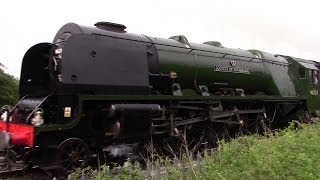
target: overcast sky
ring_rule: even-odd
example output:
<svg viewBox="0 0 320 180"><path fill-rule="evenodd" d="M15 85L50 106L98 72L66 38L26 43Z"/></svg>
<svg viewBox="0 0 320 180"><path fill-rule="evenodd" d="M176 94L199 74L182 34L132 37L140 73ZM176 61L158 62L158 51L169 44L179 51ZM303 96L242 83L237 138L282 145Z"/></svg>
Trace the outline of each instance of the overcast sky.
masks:
<svg viewBox="0 0 320 180"><path fill-rule="evenodd" d="M244 49L257 49L277 54L283 54L320 61L320 5L316 0L312 1L307 0L299 1L287 0L283 1L277 0L265 0L261 1L255 0L221 0L217 1L209 0L176 1L172 0L127 0L112 1L104 0L99 1L63 0L46 1L42 0L9 0L0 2L0 62L7 67L5 71L19 78L22 59L24 54L31 46L40 42L51 42L56 33L62 25L71 22L92 26L96 21L107 21L124 24L129 32L165 38L175 35L185 35L190 42L220 41L223 46Z"/></svg>

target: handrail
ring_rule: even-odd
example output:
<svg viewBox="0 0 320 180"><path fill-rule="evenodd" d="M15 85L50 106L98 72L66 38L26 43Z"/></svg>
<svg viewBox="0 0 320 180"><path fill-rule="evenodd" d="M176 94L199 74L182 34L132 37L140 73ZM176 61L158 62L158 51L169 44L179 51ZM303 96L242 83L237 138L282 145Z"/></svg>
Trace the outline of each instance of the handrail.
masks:
<svg viewBox="0 0 320 180"><path fill-rule="evenodd" d="M42 106L42 104L48 97L52 95L53 94L50 94L48 95L44 98L42 99L41 103L37 104L39 105L33 109L33 110L28 116L25 121L27 123L28 123L30 118L31 118L31 114L32 116L39 108L41 104Z"/></svg>

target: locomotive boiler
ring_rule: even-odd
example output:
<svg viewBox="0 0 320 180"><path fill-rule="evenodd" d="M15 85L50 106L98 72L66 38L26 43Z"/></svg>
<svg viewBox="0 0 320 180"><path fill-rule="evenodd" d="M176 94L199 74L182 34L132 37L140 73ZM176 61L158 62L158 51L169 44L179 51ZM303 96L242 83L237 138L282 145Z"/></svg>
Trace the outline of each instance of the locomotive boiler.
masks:
<svg viewBox="0 0 320 180"><path fill-rule="evenodd" d="M275 127L281 126L296 117L297 112L317 112L319 99L318 95L319 85L315 80L318 76L319 64L314 61L301 60L290 56L275 55L257 50L244 50L227 48L217 41L209 41L202 44L192 43L183 35L173 36L167 39L127 33L124 25L99 21L94 27L81 26L73 23L66 24L57 33L52 43L40 43L30 48L23 58L20 81L20 100L12 109L7 106L2 108L0 126L2 147L19 154L14 161L40 166L60 167L66 171L87 165L93 157L98 156L100 151L109 151L107 147L134 143L143 144L152 138L161 146L172 143L183 134L187 137L190 150L195 151L205 142L213 143L228 131L230 133L250 133L255 130L266 133Z"/></svg>

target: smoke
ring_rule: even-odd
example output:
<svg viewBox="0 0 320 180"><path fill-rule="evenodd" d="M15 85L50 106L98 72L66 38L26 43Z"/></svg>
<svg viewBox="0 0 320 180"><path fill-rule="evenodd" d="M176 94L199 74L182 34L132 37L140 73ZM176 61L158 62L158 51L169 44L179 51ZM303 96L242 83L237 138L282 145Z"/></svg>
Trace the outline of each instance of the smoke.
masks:
<svg viewBox="0 0 320 180"><path fill-rule="evenodd" d="M110 156L114 157L118 157L129 156L133 154L135 147L135 145L113 145L111 146L107 146L107 147L103 149L103 151L108 152Z"/></svg>

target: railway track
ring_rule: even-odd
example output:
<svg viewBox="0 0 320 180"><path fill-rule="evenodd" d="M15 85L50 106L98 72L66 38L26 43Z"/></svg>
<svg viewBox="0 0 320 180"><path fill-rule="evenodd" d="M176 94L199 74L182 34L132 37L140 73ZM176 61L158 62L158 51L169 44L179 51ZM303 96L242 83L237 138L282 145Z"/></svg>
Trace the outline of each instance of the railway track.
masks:
<svg viewBox="0 0 320 180"><path fill-rule="evenodd" d="M40 180L51 180L54 178L52 177L51 177L43 171L41 169L35 168L37 169L28 170L20 169L2 170L0 172L0 180L12 180L10 179L19 180L31 180L35 179Z"/></svg>
<svg viewBox="0 0 320 180"><path fill-rule="evenodd" d="M27 168L29 169L24 168L20 165L14 164L9 164L4 156L0 156L0 180L12 180L10 179L19 180L31 180L35 179L40 180L51 180L54 178L52 177L44 171L38 168Z"/></svg>

